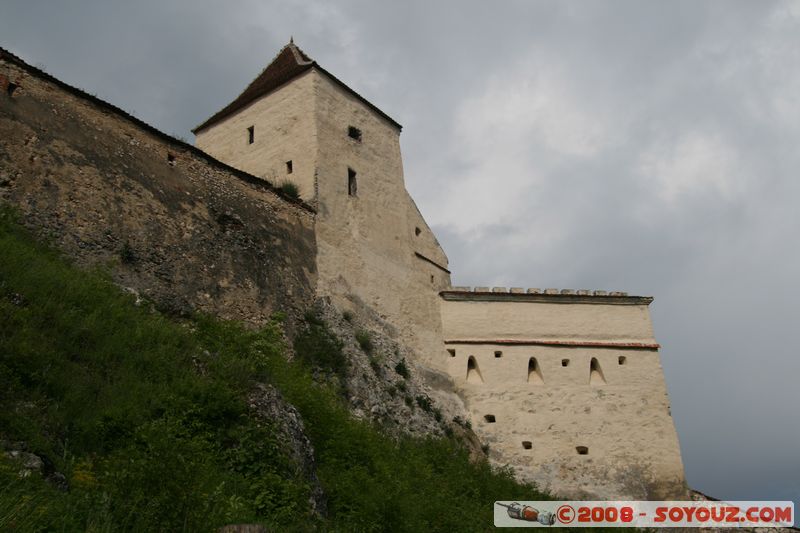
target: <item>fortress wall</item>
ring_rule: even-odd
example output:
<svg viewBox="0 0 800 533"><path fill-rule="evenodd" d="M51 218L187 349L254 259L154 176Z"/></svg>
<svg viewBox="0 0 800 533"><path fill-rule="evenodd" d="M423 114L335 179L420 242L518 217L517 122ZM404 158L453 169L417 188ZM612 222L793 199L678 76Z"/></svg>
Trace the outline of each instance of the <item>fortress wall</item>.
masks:
<svg viewBox="0 0 800 533"><path fill-rule="evenodd" d="M270 93L268 98L261 98L223 120L196 133L196 146L216 158L244 171L266 179L277 186L286 179L297 185L304 200L312 202L315 196L315 172L316 128L313 104L313 83L310 70ZM250 127L254 128L254 142L249 144L248 131ZM287 161L292 161L292 173L288 172Z"/></svg>
<svg viewBox="0 0 800 533"><path fill-rule="evenodd" d="M531 339L598 342L611 340L623 343L655 343L647 306L652 299L632 299L628 297L609 297L537 294L486 293L482 294L452 292L443 303L443 323L445 338L458 339L487 338L517 340ZM583 302L576 306L575 301Z"/></svg>
<svg viewBox="0 0 800 533"><path fill-rule="evenodd" d="M223 164L193 147L169 137L116 108L67 85L26 64L4 51L0 51L0 201L16 206L27 226L50 240L81 266L100 265L109 268L115 281L155 300L162 306L180 312L199 310L253 323L263 323L273 311L281 310L298 318L314 296L316 277L313 210L300 202L284 199L261 180ZM20 86L9 95L9 83Z"/></svg>
<svg viewBox="0 0 800 533"><path fill-rule="evenodd" d="M682 462L657 348L653 341L647 306L650 298L620 297L599 297L598 302L619 302L589 304L595 296L504 294L485 291L445 291L442 302L447 368L466 402L472 425L481 440L490 446L490 459L497 464L510 465L521 479L532 481L555 494L582 499L666 499L686 497ZM587 454L578 454L578 447L587 447ZM597 372L591 379L593 358Z"/></svg>
<svg viewBox="0 0 800 533"><path fill-rule="evenodd" d="M317 231L319 278L319 293L333 296L343 308L360 301L394 326L401 338L421 355L423 363L434 360L443 352L438 292L449 285L449 273L446 269L446 258L406 192L399 143L399 129L369 108L325 75L314 71L317 120L318 160L318 206ZM348 168L356 172L357 195L348 195ZM348 137L348 126L357 127L363 134L360 142ZM444 263L436 265L415 254L424 252L431 261Z"/></svg>

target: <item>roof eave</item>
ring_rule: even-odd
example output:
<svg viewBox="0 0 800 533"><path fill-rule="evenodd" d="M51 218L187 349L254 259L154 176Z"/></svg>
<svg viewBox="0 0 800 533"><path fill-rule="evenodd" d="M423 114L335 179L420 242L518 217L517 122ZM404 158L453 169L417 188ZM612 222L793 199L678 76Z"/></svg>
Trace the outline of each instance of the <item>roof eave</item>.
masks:
<svg viewBox="0 0 800 533"><path fill-rule="evenodd" d="M317 63L313 61L307 64L305 68L286 80L285 82L243 105L224 114L219 114L225 109L224 107L205 121L191 130L193 134L197 135L197 133L214 125L228 118L250 105L254 102L272 93L290 83L308 71L315 69L325 75L337 85L364 104L396 129L399 134L402 130L402 125L397 122L384 112Z"/></svg>

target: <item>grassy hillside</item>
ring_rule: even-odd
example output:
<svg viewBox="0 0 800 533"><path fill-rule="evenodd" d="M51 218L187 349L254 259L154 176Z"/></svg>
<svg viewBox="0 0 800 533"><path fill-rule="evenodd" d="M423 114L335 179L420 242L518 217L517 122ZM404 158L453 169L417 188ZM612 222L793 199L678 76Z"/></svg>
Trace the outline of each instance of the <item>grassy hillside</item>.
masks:
<svg viewBox="0 0 800 533"><path fill-rule="evenodd" d="M460 531L492 529L492 502L496 499L542 499L532 487L516 484L507 473L494 472L485 464L469 464L466 452L451 440L389 439L372 425L353 420L332 388L315 383L305 362L287 363L278 320L258 332L205 317L177 321L134 301L134 297L116 288L101 272L80 272L20 229L6 209L0 212L0 442L4 449L25 449L45 459L44 473L63 472L70 490L61 490L38 474L20 478L18 463L0 453L0 530L113 531L209 531L229 523L263 523L279 530L396 531ZM315 450L318 475L328 498L328 517L317 519L308 511L309 487L270 424L258 424L248 413L246 395L257 381L273 384L301 413ZM315 355L301 354L300 361L314 360Z"/></svg>

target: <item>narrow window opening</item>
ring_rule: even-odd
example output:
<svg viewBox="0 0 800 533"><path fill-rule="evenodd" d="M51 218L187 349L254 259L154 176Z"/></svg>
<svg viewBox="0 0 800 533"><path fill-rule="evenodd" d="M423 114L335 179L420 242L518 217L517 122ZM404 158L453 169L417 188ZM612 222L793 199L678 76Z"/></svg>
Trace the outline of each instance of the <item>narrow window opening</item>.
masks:
<svg viewBox="0 0 800 533"><path fill-rule="evenodd" d="M532 442L530 441L522 441L522 447L527 450L533 449L532 448Z"/></svg>
<svg viewBox="0 0 800 533"><path fill-rule="evenodd" d="M576 450L579 455L588 455L588 447L584 446L578 446L577 445Z"/></svg>
<svg viewBox="0 0 800 533"><path fill-rule="evenodd" d="M561 364L562 367L567 367L569 364L569 359L562 359Z"/></svg>
<svg viewBox="0 0 800 533"><path fill-rule="evenodd" d="M495 351L494 354L495 358L501 358L503 356L503 352L501 351Z"/></svg>
<svg viewBox="0 0 800 533"><path fill-rule="evenodd" d="M419 227L415 227L415 236L419 236L421 233L421 229Z"/></svg>
<svg viewBox="0 0 800 533"><path fill-rule="evenodd" d="M251 126L247 128L248 136L248 144L253 144L254 142L254 126Z"/></svg>
<svg viewBox="0 0 800 533"><path fill-rule="evenodd" d="M618 359L618 364L621 365L625 365L627 361L626 356L619 356Z"/></svg>
<svg viewBox="0 0 800 533"><path fill-rule="evenodd" d="M19 85L15 83L9 81L9 82L6 89L8 96L12 97L14 93L19 87Z"/></svg>
<svg viewBox="0 0 800 533"><path fill-rule="evenodd" d="M496 418L495 415L491 414L488 414L484 416L484 420L488 423L494 423L496 422Z"/></svg>
<svg viewBox="0 0 800 533"><path fill-rule="evenodd" d="M432 284L435 283L435 277L436 276L432 275L430 276L430 280Z"/></svg>
<svg viewBox="0 0 800 533"><path fill-rule="evenodd" d="M286 170L287 174L292 174L293 172L293 164L292 160L290 160L286 162Z"/></svg>
<svg viewBox="0 0 800 533"><path fill-rule="evenodd" d="M469 356L468 360L466 381L469 383L483 383L483 379L481 374L476 360L474 356Z"/></svg>
<svg viewBox="0 0 800 533"><path fill-rule="evenodd" d="M168 153L167 156L167 160L169 165L171 166L175 166L176 162L176 157L174 154L170 153Z"/></svg>
<svg viewBox="0 0 800 533"><path fill-rule="evenodd" d="M456 350L454 349L447 349L448 354L449 352L450 357L455 357L456 355Z"/></svg>
<svg viewBox="0 0 800 533"><path fill-rule="evenodd" d="M349 126L348 131L348 136L353 139L359 142L361 142L362 138L362 134L361 130L353 126Z"/></svg>
<svg viewBox="0 0 800 533"><path fill-rule="evenodd" d="M605 384L606 382L604 375L597 359L592 357L590 364L590 385L598 385Z"/></svg>
<svg viewBox="0 0 800 533"><path fill-rule="evenodd" d="M528 383L543 384L543 378L542 374L541 369L536 358L532 356L529 360L528 371L528 375L527 379Z"/></svg>
<svg viewBox="0 0 800 533"><path fill-rule="evenodd" d="M357 196L357 186L356 171L351 168L348 168L348 192L349 196Z"/></svg>

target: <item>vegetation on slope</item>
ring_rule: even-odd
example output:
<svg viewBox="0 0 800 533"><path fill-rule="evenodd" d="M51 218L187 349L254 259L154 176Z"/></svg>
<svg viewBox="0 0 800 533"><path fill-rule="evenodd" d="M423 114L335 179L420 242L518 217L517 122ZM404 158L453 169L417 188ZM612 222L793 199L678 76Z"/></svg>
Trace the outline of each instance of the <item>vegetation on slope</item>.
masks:
<svg viewBox="0 0 800 533"><path fill-rule="evenodd" d="M0 530L75 530L209 531L230 523L262 523L280 530L395 531L459 531L491 529L494 499L544 499L532 487L516 484L506 472L495 472L486 464L470 464L465 451L454 441L405 438L395 442L370 424L352 419L334 388L314 382L308 364L327 361L336 373L346 364L336 353L321 354L320 345L336 351L334 340L321 341L323 324L310 324L305 332L317 338L296 340L299 358L287 363L278 320L259 331L201 316L178 322L144 305L135 305L134 297L118 289L100 272L85 273L72 268L54 252L38 244L15 223L8 211L0 211L0 443L6 450L22 448L46 459L45 472L63 472L70 489L62 491L39 475L19 477L20 465L0 452ZM246 397L255 382L270 382L300 411L315 450L317 472L329 501L327 517L314 517L308 508L309 486L290 459L273 426L259 423L249 414Z"/></svg>

